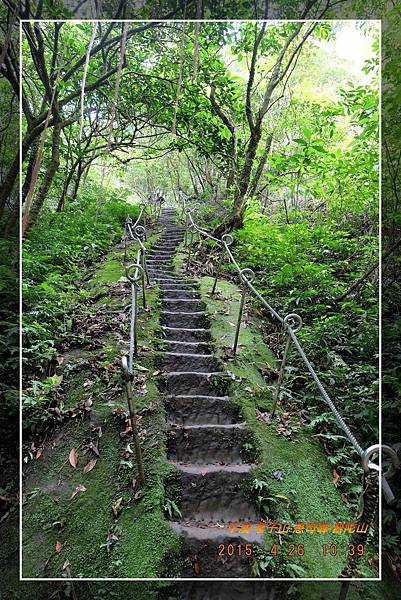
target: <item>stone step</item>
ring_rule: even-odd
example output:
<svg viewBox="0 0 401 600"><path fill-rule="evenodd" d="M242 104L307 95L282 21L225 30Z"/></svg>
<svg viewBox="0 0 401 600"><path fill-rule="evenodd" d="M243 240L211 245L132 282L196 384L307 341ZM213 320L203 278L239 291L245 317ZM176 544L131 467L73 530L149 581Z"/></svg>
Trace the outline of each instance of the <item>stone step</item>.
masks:
<svg viewBox="0 0 401 600"><path fill-rule="evenodd" d="M209 316L203 311L177 311L161 310L160 313L162 323L171 327L194 328L204 328L209 326Z"/></svg>
<svg viewBox="0 0 401 600"><path fill-rule="evenodd" d="M172 266L172 260L170 259L166 259L164 258L162 259L150 257L146 259L148 260L147 261L148 265L157 266L166 266L164 265Z"/></svg>
<svg viewBox="0 0 401 600"><path fill-rule="evenodd" d="M197 291L197 282L188 280L189 281L187 284L186 280L183 280L177 277L171 279L164 280L161 278L159 278L159 286L163 291L167 290L171 288L172 290L179 289Z"/></svg>
<svg viewBox="0 0 401 600"><path fill-rule="evenodd" d="M205 328L190 328L174 327L163 325L161 326L165 339L177 342L206 342L211 340L210 330Z"/></svg>
<svg viewBox="0 0 401 600"><path fill-rule="evenodd" d="M198 290L192 289L182 289L182 287L177 287L176 289L172 289L168 286L162 289L163 293L163 298L166 302L173 299L200 299L200 294Z"/></svg>
<svg viewBox="0 0 401 600"><path fill-rule="evenodd" d="M205 302L198 298L170 298L163 295L162 302L163 307L168 311L177 312L205 312L206 306Z"/></svg>
<svg viewBox="0 0 401 600"><path fill-rule="evenodd" d="M152 252L147 255L147 260L164 261L171 261L175 254L173 253L166 254L154 253Z"/></svg>
<svg viewBox="0 0 401 600"><path fill-rule="evenodd" d="M223 425L195 425L183 427L175 427L168 430L167 446L169 459L177 462L199 464L205 465L210 464L239 464L249 462L243 445L250 440L250 435L243 423Z"/></svg>
<svg viewBox="0 0 401 600"><path fill-rule="evenodd" d="M170 372L165 375L165 381L166 393L170 395L194 395L217 396L225 396L227 391L229 380L225 373L217 372L206 373L192 372Z"/></svg>
<svg viewBox="0 0 401 600"><path fill-rule="evenodd" d="M207 342L182 342L174 340L163 340L166 344L166 351L183 354L211 354L213 346Z"/></svg>
<svg viewBox="0 0 401 600"><path fill-rule="evenodd" d="M161 364L164 371L173 371L178 372L182 371L186 372L190 371L197 372L211 372L220 370L220 366L218 359L215 358L213 354L201 354L179 353L168 351L164 353Z"/></svg>
<svg viewBox="0 0 401 600"><path fill-rule="evenodd" d="M177 245L176 243L173 243L169 244L156 244L152 245L151 250L155 252L164 252L173 253L176 251Z"/></svg>
<svg viewBox="0 0 401 600"><path fill-rule="evenodd" d="M265 580L256 581L239 579L227 581L215 580L212 579L208 581L201 580L197 581L182 581L179 585L179 600L279 600L282 595L278 588L278 584L273 581ZM190 578L197 577L192 569ZM201 568L200 577L204 576Z"/></svg>
<svg viewBox="0 0 401 600"><path fill-rule="evenodd" d="M254 548L260 546L264 535L251 528L248 532L232 531L226 526L222 528L213 524L208 525L202 522L190 521L173 522L169 523L175 533L183 538L183 556L192 558L192 565L187 559L180 577L192 578L196 576L201 577L231 578L235 579L241 577L252 577L251 564ZM232 556L228 555L228 545L235 551ZM221 596L215 596L212 600L220 600ZM219 556L220 551L224 551L223 556ZM247 556L248 552L252 556Z"/></svg>
<svg viewBox="0 0 401 600"><path fill-rule="evenodd" d="M230 401L227 396L181 395L168 395L165 402L166 410L169 422L180 426L212 424L230 424L240 421L238 411Z"/></svg>
<svg viewBox="0 0 401 600"><path fill-rule="evenodd" d="M246 485L250 479L250 474L254 465L249 464L235 465L212 465L208 466L190 465L182 465L178 462L176 465L182 490L182 494L179 505L183 520L187 519L206 522L257 522L259 518L258 512L252 504L246 494Z"/></svg>
<svg viewBox="0 0 401 600"><path fill-rule="evenodd" d="M159 249L157 248L164 249L165 249L166 246L176 246L177 242L175 240L171 241L167 239L161 238L160 238L152 244L152 248Z"/></svg>
<svg viewBox="0 0 401 600"><path fill-rule="evenodd" d="M174 254L174 252L170 250L165 250L157 248L154 246L153 246L148 250L148 254L155 253L162 255L167 255L169 256Z"/></svg>
<svg viewBox="0 0 401 600"><path fill-rule="evenodd" d="M172 267L163 266L155 265L149 265L148 268L149 273L152 273L152 276L155 280L158 276L162 276L165 277L169 275L174 276L175 272L174 268Z"/></svg>

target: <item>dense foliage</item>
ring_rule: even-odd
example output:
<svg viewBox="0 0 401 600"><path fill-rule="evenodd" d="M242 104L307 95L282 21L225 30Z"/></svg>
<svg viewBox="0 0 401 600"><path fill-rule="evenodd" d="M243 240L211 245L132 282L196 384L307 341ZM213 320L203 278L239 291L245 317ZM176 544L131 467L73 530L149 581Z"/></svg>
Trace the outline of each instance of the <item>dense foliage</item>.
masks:
<svg viewBox="0 0 401 600"><path fill-rule="evenodd" d="M140 23L110 26L107 32L93 25L48 23L34 28L25 24L23 43L25 141L27 148L24 230L28 232L24 247L25 258L24 287L27 308L24 329L27 371L43 370L54 355L55 339L69 334L71 319L67 316L81 292L75 285L81 266L110 243L114 224L107 224L110 213L102 197L95 205L81 192L78 205L75 200L88 171L103 185L112 186L116 178L133 187L134 196L145 201L159 187L177 200L192 195L216 233L235 229L236 249L240 263L255 269L259 288L282 313L299 311L306 323L300 337L348 423L360 423L357 436L364 447L376 441L378 432L377 367L378 330L377 279L378 241L378 28L366 26L360 33L371 40L370 56L359 73L338 69L332 47L341 26L327 22L264 24L205 23L197 32L193 24ZM360 481L352 475L355 458L296 357L282 391L287 402L307 412L323 441L349 500L355 503ZM51 144L45 144L35 199L31 202L29 186L35 188L34 163L40 153L33 141L39 121L47 129L44 101L53 117ZM60 47L71 56L55 71ZM85 69L83 81L70 65ZM90 225L96 214L100 221L95 231ZM311 68L317 72L314 83L308 77ZM51 99L48 80L55 83ZM90 60L86 48L94 47Z"/></svg>
<svg viewBox="0 0 401 600"><path fill-rule="evenodd" d="M121 194L107 193L100 203L98 199L101 190L93 184L81 190L78 200L61 213L46 213L37 226L31 230L24 243L23 254L23 283L22 290L24 355L23 353L24 378L28 377L30 373L44 371L56 352L55 345L71 332L71 321L70 314L73 306L84 292L79 287L85 268L99 257L112 243L121 239L125 219L129 213L135 218L138 208L128 205Z"/></svg>

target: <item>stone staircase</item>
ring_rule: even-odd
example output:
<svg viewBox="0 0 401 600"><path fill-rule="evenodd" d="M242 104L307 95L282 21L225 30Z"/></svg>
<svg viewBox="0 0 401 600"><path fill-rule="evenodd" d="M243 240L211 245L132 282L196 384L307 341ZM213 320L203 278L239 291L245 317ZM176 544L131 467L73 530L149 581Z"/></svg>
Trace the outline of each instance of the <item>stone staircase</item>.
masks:
<svg viewBox="0 0 401 600"><path fill-rule="evenodd" d="M183 536L184 562L183 577L251 577L250 557L246 555L246 544L260 543L262 535L252 528L247 532L240 532L228 527L229 522L254 522L259 520L254 508L242 492L244 480L249 474L253 465L246 461L244 443L250 438L245 423L241 422L228 396L228 378L223 366L214 354L206 306L202 300L195 280L175 272L172 263L177 247L183 241L184 229L175 223L174 209L164 208L158 223L164 227L164 233L149 253L148 266L151 279L156 280L162 291L161 322L166 349L162 362L168 431L167 458L178 470L182 491L180 510L183 517L170 523L176 533Z"/></svg>

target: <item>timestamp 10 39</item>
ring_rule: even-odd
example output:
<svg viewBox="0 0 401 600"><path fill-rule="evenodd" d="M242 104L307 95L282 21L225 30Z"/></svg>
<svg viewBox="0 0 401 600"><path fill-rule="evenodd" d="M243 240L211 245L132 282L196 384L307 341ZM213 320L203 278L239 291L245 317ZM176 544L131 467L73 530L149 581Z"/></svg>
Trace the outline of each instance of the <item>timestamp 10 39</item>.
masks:
<svg viewBox="0 0 401 600"><path fill-rule="evenodd" d="M364 544L349 544L345 547L338 548L337 544L328 544L324 543L322 546L322 557L334 557L338 554L346 552L350 556L356 556L360 557L364 555L365 551ZM223 544L223 543L218 546L217 556L222 557L230 557L234 556L239 557L253 557L253 548L252 544ZM270 547L270 553L275 556L284 554L291 557L302 557L305 553L305 548L304 544L288 544L288 546L281 546L275 543Z"/></svg>

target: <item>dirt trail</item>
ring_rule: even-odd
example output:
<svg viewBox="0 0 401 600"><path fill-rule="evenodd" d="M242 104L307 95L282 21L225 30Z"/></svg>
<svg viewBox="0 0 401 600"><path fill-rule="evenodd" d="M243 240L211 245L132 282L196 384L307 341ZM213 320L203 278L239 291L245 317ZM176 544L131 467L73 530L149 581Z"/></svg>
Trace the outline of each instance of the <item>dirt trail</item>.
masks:
<svg viewBox="0 0 401 600"><path fill-rule="evenodd" d="M245 545L261 542L262 536L254 530L244 533L229 529L228 522L257 521L255 509L242 493L242 483L249 474L253 466L246 457L244 447L250 435L245 425L235 413L227 397L228 379L221 363L214 355L209 323L205 303L201 300L197 285L192 279L176 273L172 263L177 247L184 239L183 227L175 224L174 209L165 208L159 221L165 228L165 232L150 253L148 263L151 277L157 281L162 291L161 319L167 348L163 359L168 433L168 458L178 469L182 486L181 519L171 523L175 533L184 535L186 556L191 560L185 562L183 576L232 577L250 576L250 561L251 549ZM227 548L229 544L235 547L234 556L228 556Z"/></svg>

